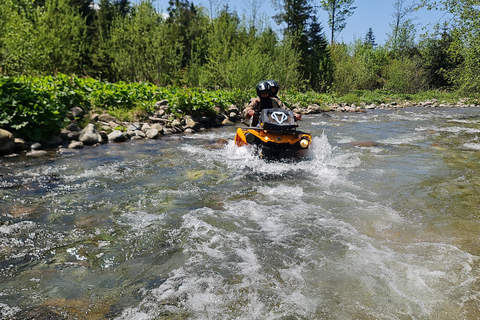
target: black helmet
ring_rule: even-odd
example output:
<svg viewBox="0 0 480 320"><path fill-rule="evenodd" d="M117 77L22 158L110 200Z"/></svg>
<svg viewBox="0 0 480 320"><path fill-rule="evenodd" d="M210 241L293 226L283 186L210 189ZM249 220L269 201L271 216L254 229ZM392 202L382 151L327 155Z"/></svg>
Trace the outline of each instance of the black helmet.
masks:
<svg viewBox="0 0 480 320"><path fill-rule="evenodd" d="M270 97L271 91L271 86L265 81L263 81L259 83L256 88L257 94L260 98L261 93L265 92L269 92L268 93Z"/></svg>
<svg viewBox="0 0 480 320"><path fill-rule="evenodd" d="M271 96L276 96L276 95L278 92L280 88L279 89L279 84L274 80L267 80L269 81L265 81L270 85L271 89Z"/></svg>

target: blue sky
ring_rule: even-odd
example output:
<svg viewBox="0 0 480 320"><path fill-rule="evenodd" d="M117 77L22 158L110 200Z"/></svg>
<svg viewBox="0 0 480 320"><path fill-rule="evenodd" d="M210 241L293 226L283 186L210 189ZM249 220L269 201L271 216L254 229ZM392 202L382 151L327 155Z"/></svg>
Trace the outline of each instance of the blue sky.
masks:
<svg viewBox="0 0 480 320"><path fill-rule="evenodd" d="M352 16L348 18L346 27L340 34L336 36L336 40L340 42L351 43L356 39L363 39L370 28L372 28L377 44L384 44L391 30L390 24L394 21L393 17L394 9L393 4L396 0L356 0L354 4L357 8ZM413 13L409 16L414 22L416 26L417 34L422 34L428 31L433 32L433 24L444 21L446 17L443 12L423 9ZM209 10L211 2L218 5L228 4L230 11L234 10L240 15L251 16L251 11L249 3L253 0L189 0L196 5L203 6ZM275 8L273 6L271 0L257 0L257 3L262 3L259 11L264 17L268 18L269 24L275 31L280 29L270 17L276 14ZM328 40L330 32L327 24L328 16L326 12L319 9L317 15ZM166 12L168 5L168 0L158 0L154 2L155 7ZM408 5L413 3L407 0L404 4ZM318 0L312 2L319 4Z"/></svg>

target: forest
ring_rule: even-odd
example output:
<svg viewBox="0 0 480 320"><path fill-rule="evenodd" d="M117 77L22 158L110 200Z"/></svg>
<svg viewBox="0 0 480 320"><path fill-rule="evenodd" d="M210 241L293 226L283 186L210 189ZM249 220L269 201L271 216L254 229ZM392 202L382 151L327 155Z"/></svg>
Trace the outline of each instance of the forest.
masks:
<svg viewBox="0 0 480 320"><path fill-rule="evenodd" d="M255 11L250 17L240 16L225 6L213 13L186 0L170 0L167 12L158 12L153 1L143 1L132 3L128 0L3 0L0 4L0 73L4 76L48 76L60 73L87 77L110 82L148 82L160 86L175 86L205 88L209 90L224 89L251 90L261 79L275 79L286 89L342 94L356 90L386 90L394 92L413 93L429 90L453 90L467 94L479 93L480 86L480 10L476 0L438 1L425 0L415 5L408 5L406 0L393 0L391 29L385 44L377 45L372 31L353 43L337 43L334 35L344 28L355 9L354 0L321 0L319 4L309 0L278 0L275 5L279 10L271 14L283 33L278 34L266 23L255 17ZM452 17L449 22L438 26L429 34L418 34L411 14L419 7L445 11ZM329 21L317 21L317 10L326 10L329 14Z"/></svg>
<svg viewBox="0 0 480 320"><path fill-rule="evenodd" d="M1 0L0 5L0 127L32 140L38 141L61 129L71 107L78 106L87 111L107 112L124 121L147 117L156 102L166 98L177 116L214 114L233 105L242 106L254 96L256 83L263 80L274 79L281 84L280 98L289 106L316 104L328 110L333 103L378 104L395 100L437 99L452 102L469 97L478 102L480 83L480 12L477 0L426 0L408 5L406 0L393 0L391 30L385 44L377 45L372 30L353 43L339 43L335 37L344 28L355 9L355 0L320 0L319 4L310 0L271 0L277 9L272 17L282 33L277 33L266 21L257 18L258 0L251 0L252 16L242 16L225 6L214 12L185 0L170 0L167 12L159 12L151 0L142 0L132 3L128 0L35 0ZM411 16L420 7L443 11L451 17L448 22L437 26L428 34L418 34ZM328 21L322 22L317 19L319 9L328 12Z"/></svg>

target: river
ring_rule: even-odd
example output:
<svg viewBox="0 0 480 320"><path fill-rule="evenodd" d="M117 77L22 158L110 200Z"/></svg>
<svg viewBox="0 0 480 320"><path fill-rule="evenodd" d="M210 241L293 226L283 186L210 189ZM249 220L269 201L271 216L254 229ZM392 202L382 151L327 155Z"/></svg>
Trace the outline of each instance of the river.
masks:
<svg viewBox="0 0 480 320"><path fill-rule="evenodd" d="M476 319L480 318L480 121L480 108L406 108L395 110L372 110L366 113L335 113L302 117L301 129L312 134L314 147L308 160L294 163L268 163L233 145L234 127L224 127L187 135L170 135L157 140L132 141L69 151L45 159L0 158L0 319L373 319Z"/></svg>

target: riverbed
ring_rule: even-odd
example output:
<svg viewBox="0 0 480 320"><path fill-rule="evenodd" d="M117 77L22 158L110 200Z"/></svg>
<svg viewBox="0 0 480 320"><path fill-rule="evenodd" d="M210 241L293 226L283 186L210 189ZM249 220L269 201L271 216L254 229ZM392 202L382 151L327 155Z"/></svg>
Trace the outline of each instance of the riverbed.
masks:
<svg viewBox="0 0 480 320"><path fill-rule="evenodd" d="M157 140L139 140L73 150L42 159L20 158L0 158L0 319L321 319L480 319L480 197L480 108L404 108L392 110L371 110L366 113L333 113L305 116L299 126L313 135L313 148L307 160L293 163L266 162L255 157L248 149L233 146L235 127L224 127L191 134L170 135Z"/></svg>

